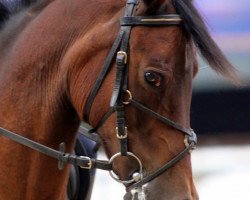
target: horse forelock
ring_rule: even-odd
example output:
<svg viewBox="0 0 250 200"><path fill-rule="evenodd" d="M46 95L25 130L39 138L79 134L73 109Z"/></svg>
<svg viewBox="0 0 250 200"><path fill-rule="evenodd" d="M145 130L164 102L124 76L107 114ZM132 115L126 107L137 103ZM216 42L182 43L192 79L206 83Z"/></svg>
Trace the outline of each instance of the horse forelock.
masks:
<svg viewBox="0 0 250 200"><path fill-rule="evenodd" d="M238 79L237 75L236 70L233 66L228 60L217 45L212 38L202 17L197 9L196 9L192 0L143 0L147 7L147 15L162 14L166 14L166 10L169 13L178 13L183 20L183 26L187 34L191 36L197 48L203 57L208 63L216 72L229 79L235 83L238 83Z"/></svg>
<svg viewBox="0 0 250 200"><path fill-rule="evenodd" d="M180 15L183 20L183 26L187 34L191 35L192 38L197 48L202 56L215 71L225 77L229 79L235 83L238 83L238 79L237 75L236 70L232 64L228 60L220 49L214 41L209 32L207 26L198 10L197 10L193 4L193 1L189 0L173 0L173 3L177 11Z"/></svg>

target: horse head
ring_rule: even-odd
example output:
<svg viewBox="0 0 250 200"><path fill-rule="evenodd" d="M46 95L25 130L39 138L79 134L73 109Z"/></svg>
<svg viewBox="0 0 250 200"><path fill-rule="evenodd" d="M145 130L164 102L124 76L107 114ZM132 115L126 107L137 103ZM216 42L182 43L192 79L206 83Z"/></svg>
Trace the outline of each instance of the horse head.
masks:
<svg viewBox="0 0 250 200"><path fill-rule="evenodd" d="M181 25L174 26L168 25L165 26L137 26L132 28L128 47L129 54L127 59L129 63L127 92L123 91L123 101L126 101L124 107L124 118L127 137L128 151L137 157L129 156L123 156L115 158L113 164L114 170L120 180L124 180L125 184L128 188L127 199L139 191L144 194L146 199L197 199L197 194L193 183L190 159L189 153L158 176L135 187L128 182L135 172L139 172L142 164L142 172L141 176L148 177L156 173L163 166L182 152L185 147L184 141L186 136L179 130L154 117L151 113L137 107L135 102L183 127L190 129L189 113L191 100L192 80L198 70L194 45L190 35L186 33ZM120 151L120 146L116 130L117 123L115 114L104 123L99 132L108 155L111 156ZM141 16L157 16L172 15L176 14L176 10L170 1L162 3L157 1L145 2L139 5L136 15ZM100 91L104 93L99 95L102 98L108 89ZM93 113L97 112L93 106L92 111ZM96 101L102 101L97 97ZM134 99L131 103L129 99Z"/></svg>
<svg viewBox="0 0 250 200"><path fill-rule="evenodd" d="M107 93L108 89L101 89L95 101L109 100L105 96L112 96L110 105L114 107L117 114L111 115L99 129L99 133L103 141L104 147L113 164L113 171L112 176L127 187L127 193L124 199L137 198L156 199L199 199L193 182L191 166L190 155L187 150L190 144L186 142L187 136L194 146L196 142L196 136L190 127L190 109L192 89L192 81L198 71L198 66L196 58L197 48L211 66L217 71L230 78L234 76L233 69L209 35L201 17L190 1L144 1L138 5L134 18L128 15L121 19L121 25L130 26L132 30L128 37L129 39L127 50L118 52L117 59L117 75L108 76L105 84L119 81L117 94L114 98L117 85L115 85L113 94ZM99 121L94 113L98 113L98 105L96 110L93 106L90 112L95 125ZM119 75L120 59L127 67L124 71L125 76ZM178 20L183 22L177 24Z"/></svg>
<svg viewBox="0 0 250 200"><path fill-rule="evenodd" d="M105 166L109 168L112 177L126 186L127 193L124 199L182 199L198 199L192 176L190 153L196 146L196 135L190 126L190 110L192 87L192 81L198 71L196 51L200 52L213 69L230 79L234 79L234 70L210 36L200 15L189 0L128 0L125 8L124 0L116 1L108 0L101 3L94 1L52 1L48 0L37 3L19 13L7 22L0 35L1 54L0 83L0 105L1 111L0 122L2 126L33 140L55 148L63 141L67 143L67 151L73 150L77 129L82 119L93 126L100 136L104 148L110 160ZM2 166L0 176L2 181L0 189L2 198L44 198L63 199L68 177L69 167L59 172L56 167L58 163L47 156L43 156L20 145L13 145L13 141L1 137L1 143L5 153L0 156L1 163L9 162L8 167ZM54 158L62 158L75 164L82 159L66 154L61 154L52 150ZM11 163L8 154L12 151L16 152ZM8 190L14 184L16 193ZM89 168L92 161L88 159ZM21 124L20 119L25 119ZM6 174L14 178L10 179Z"/></svg>

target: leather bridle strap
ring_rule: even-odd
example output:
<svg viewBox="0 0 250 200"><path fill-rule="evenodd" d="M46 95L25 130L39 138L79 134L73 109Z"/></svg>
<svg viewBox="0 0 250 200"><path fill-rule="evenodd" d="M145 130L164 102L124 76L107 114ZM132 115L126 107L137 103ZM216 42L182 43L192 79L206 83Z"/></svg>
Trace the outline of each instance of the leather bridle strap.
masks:
<svg viewBox="0 0 250 200"><path fill-rule="evenodd" d="M163 116L148 108L143 105L137 101L133 99L129 99L131 100L129 101L131 104L132 105L138 109L156 118L165 124L174 128L189 136L191 136L193 135L193 131L192 129L188 129L177 123Z"/></svg>
<svg viewBox="0 0 250 200"><path fill-rule="evenodd" d="M89 123L89 117L91 108L95 98L102 84L105 79L106 75L108 74L109 70L112 65L113 60L119 47L124 34L124 30L120 30L110 51L104 63L102 70L99 75L91 92L87 100L84 113L84 118L85 122Z"/></svg>
<svg viewBox="0 0 250 200"><path fill-rule="evenodd" d="M121 17L120 24L122 26L163 26L178 25L180 24L182 20L179 15L173 14L169 14L167 15L148 16L126 16L122 18Z"/></svg>
<svg viewBox="0 0 250 200"><path fill-rule="evenodd" d="M173 14L166 15L148 16L134 16L134 11L135 5L139 2L136 0L129 0L126 7L125 12L125 16L121 18L120 23L121 27L119 32L123 34L119 41L121 43L116 43L116 50L118 51L116 57L116 75L114 87L110 103L110 111L103 117L94 130L96 131L108 118L115 111L117 115L117 126L116 130L117 136L120 141L120 152L121 156L127 156L127 128L125 122L124 101L124 93L127 90L129 65L129 50L128 45L131 31L133 26L161 26L180 25L182 20L179 15ZM185 142L186 148L154 173L144 178L130 186L129 189L142 185L150 181L158 176L168 169L181 159L182 159L184 155L194 148L197 142L197 138L195 134L192 129L188 129L178 124L148 108L131 98L129 103L138 109L154 117L159 120L165 124L174 128L180 131L185 134ZM89 99L87 103L87 113L83 116L89 116L90 108L99 89L102 83L99 79L99 85L95 85ZM105 62L107 69L113 64L110 61L108 64ZM114 52L111 48L112 55L115 56ZM104 79L106 75L102 77L103 71L100 76ZM118 49L120 44L120 49ZM110 65L108 68L107 65Z"/></svg>
<svg viewBox="0 0 250 200"><path fill-rule="evenodd" d="M195 133L192 129L188 129L175 122L174 122L168 118L165 117L146 107L139 102L133 99L132 96L131 92L127 90L126 92L129 96L128 100L124 103L127 105L131 104L130 105L154 117L159 120L163 123L180 131L180 132L184 133L185 137L184 143L185 143L186 148L161 167L155 171L155 172L145 177L129 186L128 186L126 190L129 191L134 188L140 187L148 182L152 181L154 179L163 173L171 167L180 160L189 152L194 149L195 149L197 142L197 137Z"/></svg>
<svg viewBox="0 0 250 200"><path fill-rule="evenodd" d="M97 94L108 72L112 65L113 60L115 57L118 49L121 44L121 48L126 48L127 50L127 44L121 41L128 41L130 35L131 27L120 27L120 28L119 32L111 49L105 61L101 72L100 73L90 94L85 105L84 118L85 122L89 123L89 117L92 105ZM139 3L139 0L128 0L125 10L125 15L123 16L130 16L133 14L135 6ZM124 33L126 34L125 39L123 39L124 37Z"/></svg>
<svg viewBox="0 0 250 200"><path fill-rule="evenodd" d="M122 156L127 156L127 130L125 118L125 112L123 102L123 95L122 90L125 86L126 88L127 81L126 79L129 65L128 64L128 56L127 51L128 53L129 40L132 28L132 26L121 26L121 28L120 29L124 31L124 37L122 38L121 45L116 57L116 77L113 92L111 97L110 106L111 108L115 108L116 112L116 119L117 123L116 132L117 138L119 139L120 145L120 151ZM125 17L129 17L133 16L135 11L135 7L138 3L140 1L136 0L130 0L129 2L128 0L125 10Z"/></svg>
<svg viewBox="0 0 250 200"><path fill-rule="evenodd" d="M10 131L0 127L0 134L18 143L37 151L50 157L54 158L58 160L58 167L59 169L63 169L66 163L71 163L69 164L77 165L82 168L86 169L99 168L97 169L108 170L112 170L112 164L111 164L107 161L98 160L92 159L88 157L82 156L77 156L72 154L66 153L65 152L65 144L63 143L60 144L59 151L46 146L41 144L22 136Z"/></svg>

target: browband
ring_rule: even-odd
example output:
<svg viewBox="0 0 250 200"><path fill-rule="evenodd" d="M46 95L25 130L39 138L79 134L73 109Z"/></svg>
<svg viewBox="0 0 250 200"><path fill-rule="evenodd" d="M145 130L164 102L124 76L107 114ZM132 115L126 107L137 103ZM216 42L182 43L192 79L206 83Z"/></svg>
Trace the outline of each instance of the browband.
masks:
<svg viewBox="0 0 250 200"><path fill-rule="evenodd" d="M168 14L170 15L166 15L148 16L126 16L121 18L120 23L121 26L159 26L174 25L178 25L182 22L182 18L181 20L180 15L174 14Z"/></svg>

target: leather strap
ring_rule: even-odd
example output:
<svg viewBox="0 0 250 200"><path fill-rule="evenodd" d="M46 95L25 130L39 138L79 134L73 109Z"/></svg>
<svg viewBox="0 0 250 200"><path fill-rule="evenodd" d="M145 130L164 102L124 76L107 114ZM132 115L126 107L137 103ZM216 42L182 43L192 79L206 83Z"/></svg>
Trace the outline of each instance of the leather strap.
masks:
<svg viewBox="0 0 250 200"><path fill-rule="evenodd" d="M126 126L124 106L123 104L122 104L118 106L117 104L116 108L117 120L116 134L118 139L119 139L120 145L120 151L122 156L127 156L127 128Z"/></svg>
<svg viewBox="0 0 250 200"><path fill-rule="evenodd" d="M180 25L182 20L179 15L171 14L173 15L167 15L149 16L126 16L120 19L120 25L123 26L162 26L175 25Z"/></svg>
<svg viewBox="0 0 250 200"><path fill-rule="evenodd" d="M187 135L192 136L193 136L193 130L191 129L184 128L184 127L177 123L172 121L169 119L163 116L148 108L143 105L137 101L133 99L130 99L130 101L131 105L132 105L138 109L156 118L166 124L182 132Z"/></svg>
<svg viewBox="0 0 250 200"><path fill-rule="evenodd" d="M102 118L98 123L93 129L89 130L89 133L93 133L97 132L97 131L106 121L115 111L115 108L111 107L113 108L110 108L109 110Z"/></svg>
<svg viewBox="0 0 250 200"><path fill-rule="evenodd" d="M121 26L121 30L123 30L124 34L124 35L121 41L121 44L119 52L117 53L116 62L116 77L113 92L111 97L110 108L115 107L117 116L117 120L116 135L120 142L120 151L122 156L127 156L128 147L127 146L127 130L125 118L125 114L123 102L123 95L122 88L124 88L124 84L127 84L127 80L123 78L127 77L128 69L129 66L127 62L128 61L128 57L127 53L129 44L129 40L131 32L132 26ZM135 9L135 5L139 2L135 0L130 0L132 1L128 1L126 7L125 12L125 16L133 16Z"/></svg>
<svg viewBox="0 0 250 200"><path fill-rule="evenodd" d="M113 92L111 97L110 106L111 108L116 106L117 101L120 94L121 87L122 85L123 77L124 77L123 75L125 68L126 63L125 63L127 59L127 54L122 54L126 52L122 51L121 51L117 53L116 64L116 77Z"/></svg>
<svg viewBox="0 0 250 200"><path fill-rule="evenodd" d="M112 65L112 62L116 54L117 50L119 47L124 34L123 30L120 30L112 47L106 59L101 72L100 73L90 94L87 100L84 113L84 118L85 122L89 123L89 117L91 108L95 98L106 76L109 70Z"/></svg>
<svg viewBox="0 0 250 200"><path fill-rule="evenodd" d="M65 144L63 143L60 144L59 151L46 146L41 144L22 136L10 131L0 127L0 134L18 143L37 151L50 157L54 158L58 160L58 167L59 169L63 169L65 164L68 163L75 165L77 165L82 168L88 169L95 168L106 170L111 170L112 166L108 161L104 161L92 159L88 157L77 156L73 154L65 153Z"/></svg>
<svg viewBox="0 0 250 200"><path fill-rule="evenodd" d="M149 175L137 182L126 188L126 190L128 193L131 189L140 187L145 184L151 181L162 174L163 173L170 168L180 160L188 153L193 149L195 145L196 144L192 143L181 152L174 157L164 165L157 170L153 173Z"/></svg>

